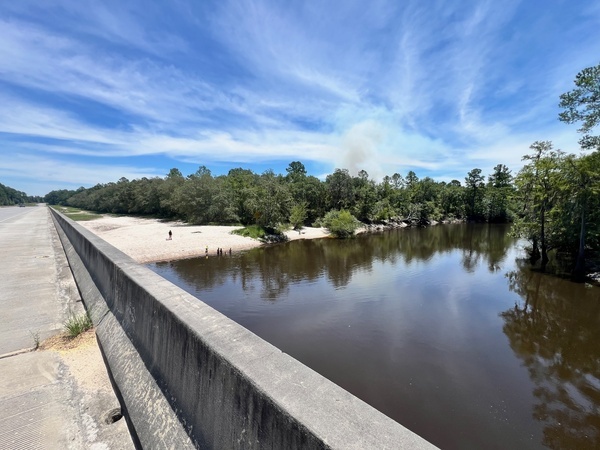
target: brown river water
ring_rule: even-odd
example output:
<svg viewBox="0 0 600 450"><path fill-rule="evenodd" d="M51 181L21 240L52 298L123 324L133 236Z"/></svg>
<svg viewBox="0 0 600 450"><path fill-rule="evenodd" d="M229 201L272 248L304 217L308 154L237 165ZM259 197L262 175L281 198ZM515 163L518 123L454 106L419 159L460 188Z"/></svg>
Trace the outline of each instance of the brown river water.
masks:
<svg viewBox="0 0 600 450"><path fill-rule="evenodd" d="M524 260L523 243L509 237L507 225L444 225L422 229L407 229L360 236L349 240L322 239L299 241L256 249L236 255L193 259L147 265L153 270L436 445L444 449L600 449L600 289L532 271Z"/></svg>

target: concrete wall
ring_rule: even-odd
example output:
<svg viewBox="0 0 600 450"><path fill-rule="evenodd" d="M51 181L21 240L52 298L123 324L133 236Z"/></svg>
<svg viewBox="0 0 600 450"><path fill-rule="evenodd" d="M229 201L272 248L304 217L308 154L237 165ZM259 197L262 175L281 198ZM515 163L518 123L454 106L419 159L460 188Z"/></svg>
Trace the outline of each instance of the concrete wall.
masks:
<svg viewBox="0 0 600 450"><path fill-rule="evenodd" d="M231 320L133 260L66 217L53 210L56 224L79 287L96 326L99 341L132 423L144 448L285 449L317 449L328 448L351 449L430 449L434 446Z"/></svg>

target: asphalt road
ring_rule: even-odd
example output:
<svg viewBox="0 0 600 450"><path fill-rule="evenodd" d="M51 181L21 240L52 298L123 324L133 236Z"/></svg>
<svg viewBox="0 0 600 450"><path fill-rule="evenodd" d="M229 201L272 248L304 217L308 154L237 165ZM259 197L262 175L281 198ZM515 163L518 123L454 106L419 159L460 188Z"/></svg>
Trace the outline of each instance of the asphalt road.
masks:
<svg viewBox="0 0 600 450"><path fill-rule="evenodd" d="M11 219L22 215L27 214L41 207L36 206L32 206L34 207L29 206L23 207L12 206L8 207L0 207L0 224Z"/></svg>

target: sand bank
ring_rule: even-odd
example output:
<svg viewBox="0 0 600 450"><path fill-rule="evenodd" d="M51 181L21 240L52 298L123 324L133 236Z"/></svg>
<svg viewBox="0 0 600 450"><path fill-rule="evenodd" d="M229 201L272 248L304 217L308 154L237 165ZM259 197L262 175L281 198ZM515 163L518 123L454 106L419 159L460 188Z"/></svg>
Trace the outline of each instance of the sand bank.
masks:
<svg viewBox="0 0 600 450"><path fill-rule="evenodd" d="M104 216L98 219L78 222L83 226L132 258L139 263L143 263L190 258L205 255L207 246L209 255L215 255L218 248L222 248L224 253L230 251L237 252L265 245L257 240L232 234L230 231L241 228L237 226L196 226L178 222L130 217L120 217ZM299 233L295 231L285 232L290 240L322 238L328 236L328 232L323 228L316 228L306 227ZM172 233L172 239L168 240L169 229Z"/></svg>

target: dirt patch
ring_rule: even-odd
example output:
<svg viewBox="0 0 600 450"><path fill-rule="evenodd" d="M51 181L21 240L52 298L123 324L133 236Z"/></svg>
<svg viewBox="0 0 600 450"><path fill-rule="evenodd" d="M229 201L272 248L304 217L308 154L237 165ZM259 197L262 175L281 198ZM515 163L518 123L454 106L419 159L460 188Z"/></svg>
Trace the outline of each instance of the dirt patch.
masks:
<svg viewBox="0 0 600 450"><path fill-rule="evenodd" d="M100 391L109 393L112 392L112 387L108 378L105 365L98 346L94 329L90 329L75 337L71 337L64 333L49 338L40 344L39 351L49 351L58 353L81 388L96 392Z"/></svg>
<svg viewBox="0 0 600 450"><path fill-rule="evenodd" d="M63 333L50 337L41 343L38 349L42 351L47 350L51 350L59 352L66 352L77 349L81 350L88 347L96 345L95 329L90 329L75 337L71 337L67 333Z"/></svg>

